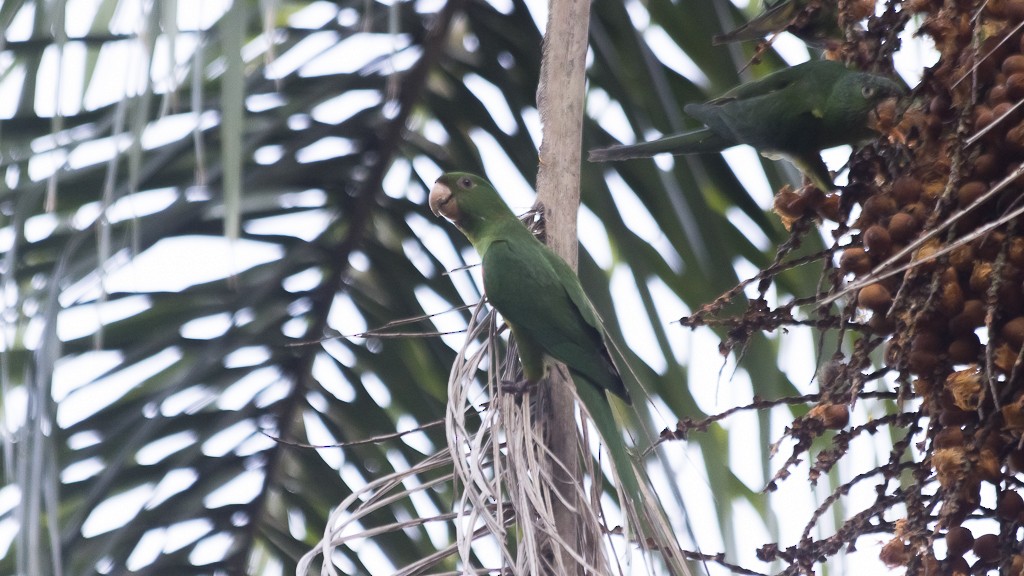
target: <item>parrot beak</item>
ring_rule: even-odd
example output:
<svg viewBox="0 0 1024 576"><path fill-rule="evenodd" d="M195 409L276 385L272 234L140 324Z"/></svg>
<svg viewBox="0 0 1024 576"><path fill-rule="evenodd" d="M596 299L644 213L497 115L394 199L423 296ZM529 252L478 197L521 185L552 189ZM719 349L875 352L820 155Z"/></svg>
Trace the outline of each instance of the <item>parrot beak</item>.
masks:
<svg viewBox="0 0 1024 576"><path fill-rule="evenodd" d="M873 130L887 136L901 143L905 144L906 138L899 129L900 112L898 108L899 101L897 97L893 96L882 101L869 113L868 120L868 126Z"/></svg>
<svg viewBox="0 0 1024 576"><path fill-rule="evenodd" d="M438 216L442 216L454 222L458 220L460 215L457 202L455 202L450 188L444 183L437 181L432 188L430 193L428 202L432 212Z"/></svg>

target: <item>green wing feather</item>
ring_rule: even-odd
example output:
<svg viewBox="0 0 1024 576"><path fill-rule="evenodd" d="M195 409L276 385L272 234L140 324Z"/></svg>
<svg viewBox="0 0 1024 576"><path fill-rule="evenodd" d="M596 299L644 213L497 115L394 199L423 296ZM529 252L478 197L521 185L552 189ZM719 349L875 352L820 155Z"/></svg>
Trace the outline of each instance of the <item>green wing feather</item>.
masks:
<svg viewBox="0 0 1024 576"><path fill-rule="evenodd" d="M485 290L491 302L514 328L517 338L529 340L552 357L566 364L571 371L595 386L616 394L628 402L629 397L618 371L611 359L597 315L583 292L576 276L564 261L531 236L521 236L513 239L498 239L491 242L483 258Z"/></svg>
<svg viewBox="0 0 1024 576"><path fill-rule="evenodd" d="M799 65L785 68L767 75L759 79L738 85L707 103L711 104L737 100L745 100L779 92L800 83L810 80L817 84L815 92L822 92L821 86L834 81L835 77L846 73L847 69L840 63L834 61L818 60L803 63Z"/></svg>

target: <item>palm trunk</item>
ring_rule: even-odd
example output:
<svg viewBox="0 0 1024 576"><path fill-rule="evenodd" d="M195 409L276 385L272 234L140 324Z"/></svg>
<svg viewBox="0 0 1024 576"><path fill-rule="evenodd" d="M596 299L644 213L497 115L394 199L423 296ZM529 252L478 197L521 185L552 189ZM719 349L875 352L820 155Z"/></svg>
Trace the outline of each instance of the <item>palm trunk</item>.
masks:
<svg viewBox="0 0 1024 576"><path fill-rule="evenodd" d="M544 207L547 242L552 249L575 269L577 265L576 221L579 202L582 123L585 82L585 60L588 42L590 0L551 0L542 60L541 75L537 97L543 128L543 138L540 150L540 165L537 182L538 200ZM550 385L541 388L546 396L539 405L548 408L542 415L547 446L552 458L550 468L563 502L553 501L557 534L581 556L592 547L581 545L585 541L599 540L600 535L584 535L585 524L578 521L579 513L573 509L585 504L578 500L580 473L578 453L578 434L574 412L574 397L567 382L561 381L562 370L552 370ZM561 555L561 565L570 573L584 573L569 551L555 546L552 540L547 545ZM597 566L596 558L587 558L588 565Z"/></svg>

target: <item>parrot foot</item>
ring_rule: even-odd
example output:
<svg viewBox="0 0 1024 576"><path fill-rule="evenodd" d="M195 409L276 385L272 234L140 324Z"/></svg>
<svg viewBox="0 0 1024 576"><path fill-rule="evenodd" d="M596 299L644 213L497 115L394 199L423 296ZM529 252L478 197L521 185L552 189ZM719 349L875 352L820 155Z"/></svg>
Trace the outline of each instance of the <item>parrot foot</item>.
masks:
<svg viewBox="0 0 1024 576"><path fill-rule="evenodd" d="M522 395L536 387L536 382L531 382L525 379L523 379L518 381L506 380L501 381L500 385L502 392L514 395L517 400L521 400Z"/></svg>

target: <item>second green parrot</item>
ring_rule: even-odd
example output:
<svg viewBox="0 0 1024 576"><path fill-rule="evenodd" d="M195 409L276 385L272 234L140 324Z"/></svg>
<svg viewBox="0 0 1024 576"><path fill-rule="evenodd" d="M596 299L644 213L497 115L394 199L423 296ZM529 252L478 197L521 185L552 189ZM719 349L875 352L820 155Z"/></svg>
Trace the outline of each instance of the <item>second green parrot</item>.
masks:
<svg viewBox="0 0 1024 576"><path fill-rule="evenodd" d="M614 161L648 157L661 153L682 154L713 153L740 144L749 144L766 155L787 157L817 186L825 192L833 188L831 176L819 154L821 150L846 144L857 144L870 139L874 133L870 126L871 114L881 102L904 94L904 89L892 79L876 74L851 70L837 62L820 60L808 62L770 74L758 80L741 85L704 104L687 104L683 111L706 124L705 128L635 145L620 145L590 151L589 160L593 162Z"/></svg>

